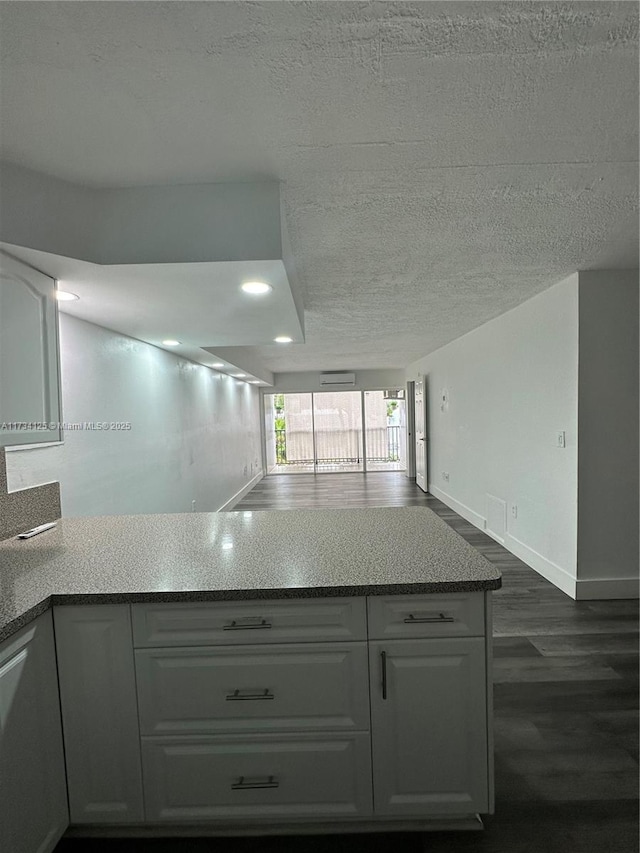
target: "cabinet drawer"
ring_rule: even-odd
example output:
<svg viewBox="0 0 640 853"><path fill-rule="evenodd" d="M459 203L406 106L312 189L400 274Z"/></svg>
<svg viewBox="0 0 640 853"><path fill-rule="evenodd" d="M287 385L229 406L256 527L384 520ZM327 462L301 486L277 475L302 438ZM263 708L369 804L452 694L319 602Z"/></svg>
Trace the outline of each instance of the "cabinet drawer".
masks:
<svg viewBox="0 0 640 853"><path fill-rule="evenodd" d="M484 619L484 593L438 594L422 596L373 596L368 599L368 630L370 639L391 639L445 637L483 636L485 632Z"/></svg>
<svg viewBox="0 0 640 853"><path fill-rule="evenodd" d="M363 642L271 646L177 649L145 649L135 651L141 732L148 735L327 729L369 729L367 645Z"/></svg>
<svg viewBox="0 0 640 853"><path fill-rule="evenodd" d="M143 766L147 821L196 821L238 818L247 819L368 816L372 812L371 789L370 744L368 734L249 736L240 739L218 738L164 738L143 740Z"/></svg>
<svg viewBox="0 0 640 853"><path fill-rule="evenodd" d="M133 618L134 646L139 647L195 646L206 645L232 645L262 643L366 640L366 611L365 598L353 598L233 601L204 604L187 603L177 604L141 604L132 606Z"/></svg>

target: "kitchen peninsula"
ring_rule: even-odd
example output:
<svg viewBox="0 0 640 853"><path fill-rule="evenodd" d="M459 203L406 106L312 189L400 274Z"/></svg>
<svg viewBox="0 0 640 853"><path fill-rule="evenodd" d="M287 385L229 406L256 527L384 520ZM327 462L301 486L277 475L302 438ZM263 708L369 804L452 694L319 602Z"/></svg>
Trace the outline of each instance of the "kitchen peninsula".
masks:
<svg viewBox="0 0 640 853"><path fill-rule="evenodd" d="M432 512L425 508L364 509L123 516L62 519L55 528L29 540L0 541L0 704L4 709L0 825L8 828L11 853L52 849L61 832L119 834L314 831L481 826L477 815L493 810L490 671L491 625L490 592L500 587L500 573ZM28 709L36 693L38 711Z"/></svg>

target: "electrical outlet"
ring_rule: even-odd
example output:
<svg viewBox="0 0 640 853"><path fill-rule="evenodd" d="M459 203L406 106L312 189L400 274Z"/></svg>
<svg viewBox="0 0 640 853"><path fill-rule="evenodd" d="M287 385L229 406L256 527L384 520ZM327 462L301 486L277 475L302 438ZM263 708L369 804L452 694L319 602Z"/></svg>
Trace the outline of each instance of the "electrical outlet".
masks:
<svg viewBox="0 0 640 853"><path fill-rule="evenodd" d="M566 448L566 442L565 431L558 431L557 434L556 446L559 448Z"/></svg>
<svg viewBox="0 0 640 853"><path fill-rule="evenodd" d="M444 471L442 473L442 479L447 482L449 482L449 473Z"/></svg>
<svg viewBox="0 0 640 853"><path fill-rule="evenodd" d="M247 475L247 465L245 465L243 471L244 476L246 477Z"/></svg>
<svg viewBox="0 0 640 853"><path fill-rule="evenodd" d="M518 509L517 505L513 504L512 503L511 510L511 514L514 519L516 519L518 515Z"/></svg>
<svg viewBox="0 0 640 853"><path fill-rule="evenodd" d="M195 512L196 510L196 501L194 498L191 503L191 508L192 512Z"/></svg>

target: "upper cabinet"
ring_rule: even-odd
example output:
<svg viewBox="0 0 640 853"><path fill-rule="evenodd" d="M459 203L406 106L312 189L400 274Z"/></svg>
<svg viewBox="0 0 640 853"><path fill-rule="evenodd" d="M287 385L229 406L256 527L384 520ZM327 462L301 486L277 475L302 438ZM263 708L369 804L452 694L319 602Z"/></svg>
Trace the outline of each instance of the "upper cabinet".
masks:
<svg viewBox="0 0 640 853"><path fill-rule="evenodd" d="M55 280L0 251L0 446L31 444L61 440L60 420L61 415L57 302L55 296Z"/></svg>

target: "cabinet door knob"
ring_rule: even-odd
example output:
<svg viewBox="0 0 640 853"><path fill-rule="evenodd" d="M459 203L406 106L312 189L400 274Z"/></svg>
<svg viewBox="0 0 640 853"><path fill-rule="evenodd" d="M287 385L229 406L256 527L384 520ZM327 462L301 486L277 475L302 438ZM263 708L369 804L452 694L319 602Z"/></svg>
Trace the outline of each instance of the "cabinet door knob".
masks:
<svg viewBox="0 0 640 853"><path fill-rule="evenodd" d="M279 782L273 774L266 777L259 777L248 779L244 776L240 776L237 782L231 785L231 790L249 790L254 789L279 788Z"/></svg>
<svg viewBox="0 0 640 853"><path fill-rule="evenodd" d="M443 623L452 623L455 621L454 617L448 616L441 612L438 616L432 616L416 617L412 614L403 620L405 624Z"/></svg>
<svg viewBox="0 0 640 853"><path fill-rule="evenodd" d="M263 692L243 692L239 689L235 689L232 694L226 694L226 701L250 701L271 700L275 699L274 694L270 692L267 687Z"/></svg>

